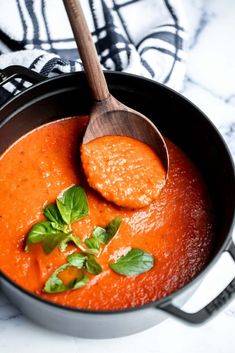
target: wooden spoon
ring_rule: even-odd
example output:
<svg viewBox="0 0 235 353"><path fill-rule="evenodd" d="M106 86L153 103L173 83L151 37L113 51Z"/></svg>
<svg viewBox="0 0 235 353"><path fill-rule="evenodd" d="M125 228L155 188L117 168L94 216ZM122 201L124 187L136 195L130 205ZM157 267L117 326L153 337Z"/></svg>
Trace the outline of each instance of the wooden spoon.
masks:
<svg viewBox="0 0 235 353"><path fill-rule="evenodd" d="M129 136L139 140L149 145L154 149L164 165L167 175L169 163L168 151L163 137L153 123L146 117L142 114L126 106L113 97L110 93L101 67L96 49L91 35L82 9L79 0L63 0L65 8L67 12L77 45L86 74L90 88L93 94L94 102L90 115L90 119L83 140L83 144L87 143L96 138L107 135Z"/></svg>

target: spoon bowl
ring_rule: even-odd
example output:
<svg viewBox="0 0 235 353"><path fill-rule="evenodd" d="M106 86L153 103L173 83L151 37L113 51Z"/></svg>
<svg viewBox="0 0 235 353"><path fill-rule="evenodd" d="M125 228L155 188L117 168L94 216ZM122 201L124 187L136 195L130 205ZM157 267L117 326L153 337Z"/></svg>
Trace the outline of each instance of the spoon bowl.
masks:
<svg viewBox="0 0 235 353"><path fill-rule="evenodd" d="M126 136L134 138L147 144L154 149L161 160L166 171L168 171L169 162L168 151L164 139L156 127L149 119L140 113L122 104L111 95L104 101L95 103L90 115L90 120L83 138L83 145L99 137L110 135Z"/></svg>

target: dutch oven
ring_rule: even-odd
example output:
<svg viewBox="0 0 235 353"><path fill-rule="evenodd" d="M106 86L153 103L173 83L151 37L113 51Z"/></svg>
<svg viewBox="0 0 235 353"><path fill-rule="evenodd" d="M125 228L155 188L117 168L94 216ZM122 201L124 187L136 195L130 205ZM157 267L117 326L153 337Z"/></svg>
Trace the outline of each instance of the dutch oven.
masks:
<svg viewBox="0 0 235 353"><path fill-rule="evenodd" d="M229 252L235 262L235 246L232 240L232 228L234 220L235 202L235 178L232 158L219 132L206 116L193 104L181 95L166 87L151 80L128 74L107 71L105 75L111 92L114 96L125 104L144 114L154 122L160 130L162 134L170 139L183 150L199 169L207 186L212 203L215 222L215 231L213 241L213 249L207 265L192 281L172 294L160 300L139 307L113 311L90 311L59 305L48 301L20 287L3 273L0 274L1 289L15 306L19 308L23 314L44 327L75 336L94 338L115 337L122 336L138 332L158 324L170 314L191 324L199 324L205 322L221 309L235 293L235 277L229 284L214 300L197 312L193 313L187 313L180 308L190 298L202 280L211 269L223 252ZM14 142L29 131L43 124L62 118L70 116L88 114L92 101L85 77L83 72L67 74L48 79L34 72L19 66L12 66L0 71L0 87L12 80L19 78L34 84L13 98L0 109L0 155Z"/></svg>

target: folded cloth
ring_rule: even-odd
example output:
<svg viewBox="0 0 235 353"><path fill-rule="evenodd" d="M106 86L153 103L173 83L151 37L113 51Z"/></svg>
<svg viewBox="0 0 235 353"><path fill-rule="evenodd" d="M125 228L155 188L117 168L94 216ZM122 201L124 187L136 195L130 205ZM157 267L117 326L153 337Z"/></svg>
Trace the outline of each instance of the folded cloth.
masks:
<svg viewBox="0 0 235 353"><path fill-rule="evenodd" d="M100 61L104 69L129 72L156 80L177 90L181 88L185 70L185 56L184 47L186 35L184 10L180 0L80 0L82 5L99 55ZM10 65L22 65L49 77L58 74L82 70L82 66L64 6L62 0L8 0L0 3L0 70ZM27 87L27 83L16 80L5 85L0 91L0 105L21 89Z"/></svg>

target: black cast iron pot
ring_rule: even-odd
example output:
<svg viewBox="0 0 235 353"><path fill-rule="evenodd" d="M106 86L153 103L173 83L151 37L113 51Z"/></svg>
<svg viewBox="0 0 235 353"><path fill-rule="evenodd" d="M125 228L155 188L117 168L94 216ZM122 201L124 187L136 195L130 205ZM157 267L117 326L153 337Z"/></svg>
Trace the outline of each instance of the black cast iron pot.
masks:
<svg viewBox="0 0 235 353"><path fill-rule="evenodd" d="M159 323L170 314L192 324L202 323L214 315L235 294L235 278L213 301L196 313L187 313L179 309L190 297L206 274L223 252L228 251L235 261L235 247L232 241L232 226L234 218L235 202L235 180L232 159L220 135L216 129L202 112L185 98L173 91L155 82L132 75L112 72L106 72L106 76L111 93L125 104L141 112L152 120L159 128L162 133L183 149L200 170L208 187L213 206L215 221L215 232L212 253L207 266L201 273L188 284L179 290L161 300L140 307L112 312L95 312L65 307L47 301L21 288L3 273L1 273L0 280L2 290L11 301L29 318L45 327L72 335L93 338L116 337L130 334L146 329ZM88 114L91 106L91 98L84 73L73 73L46 80L39 75L21 67L14 66L0 71L1 86L8 81L19 77L35 84L8 102L0 111L0 155L10 145L27 132L50 121L73 115Z"/></svg>

